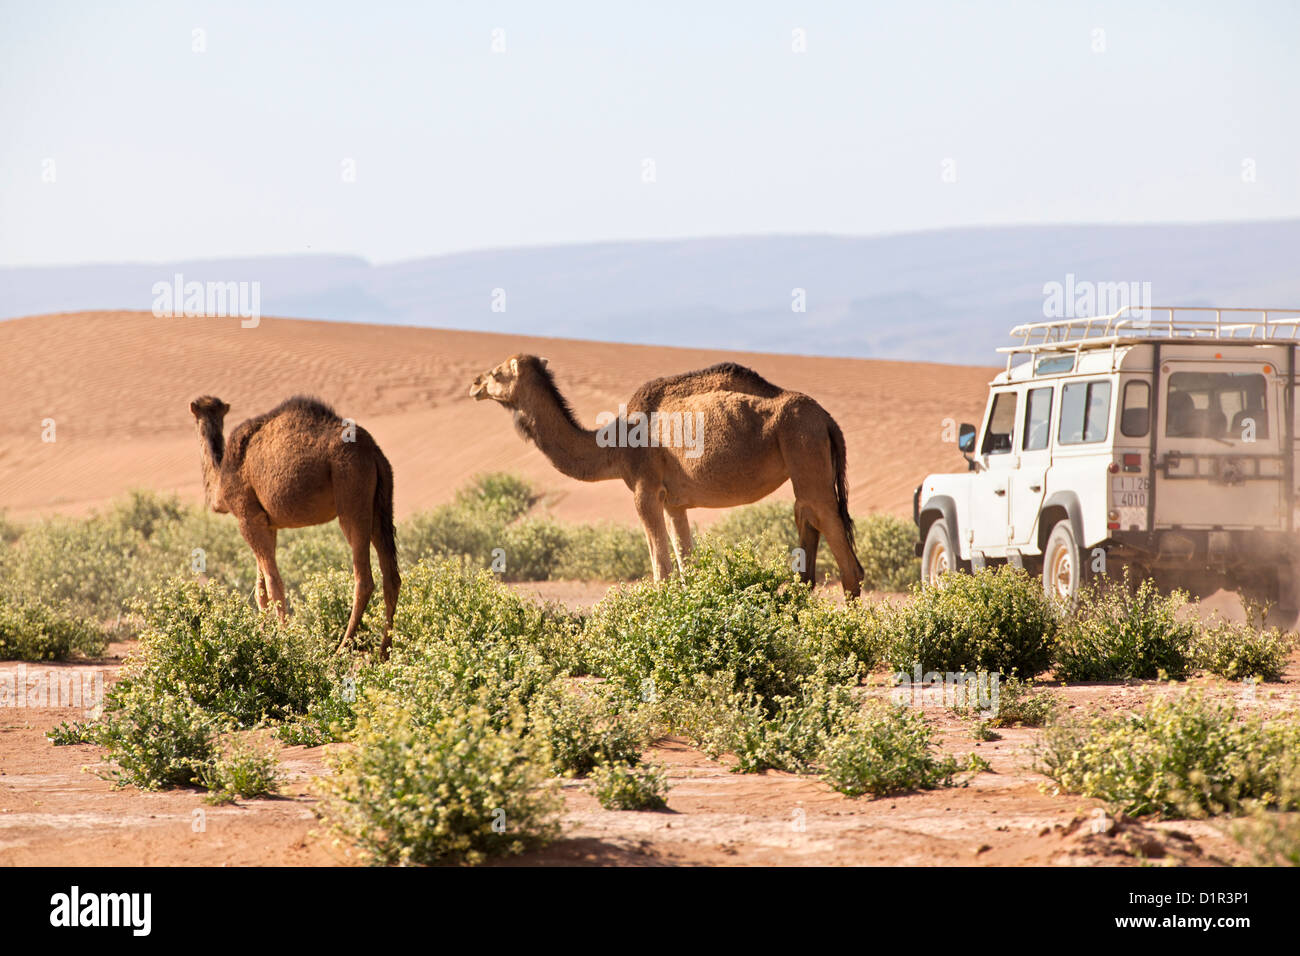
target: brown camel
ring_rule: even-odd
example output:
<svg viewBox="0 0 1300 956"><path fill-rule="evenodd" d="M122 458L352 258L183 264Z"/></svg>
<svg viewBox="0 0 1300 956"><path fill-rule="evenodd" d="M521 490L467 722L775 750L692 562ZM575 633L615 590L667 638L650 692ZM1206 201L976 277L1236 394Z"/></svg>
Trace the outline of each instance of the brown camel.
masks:
<svg viewBox="0 0 1300 956"><path fill-rule="evenodd" d="M233 514L258 563L257 602L261 609L272 603L283 621L286 598L275 558L277 529L303 527L337 519L352 551L355 589L350 619L339 647L352 642L375 586L371 570L370 545L375 545L382 573L387 625L379 656L387 657L400 584L393 517L393 476L391 466L369 433L337 415L331 407L313 398L298 396L286 400L271 411L245 421L232 431L228 442L223 438L223 419L231 407L216 397L203 396L190 403L200 441L202 473L207 504L216 512Z"/></svg>
<svg viewBox="0 0 1300 956"><path fill-rule="evenodd" d="M598 416L596 431L584 429L559 391L545 359L519 353L473 380L470 397L494 400L512 411L516 426L525 439L533 441L562 473L582 481L622 479L633 492L636 510L645 530L656 580L670 576L674 563L664 514L671 520L680 559L691 551L688 508L721 508L756 502L790 480L795 494L795 520L805 558L804 581L815 581L815 560L820 536L824 533L839 567L845 592L854 597L860 593L863 571L855 553L853 524L848 512L845 443L840 427L816 401L805 395L779 388L748 368L730 362L645 383L616 414Z"/></svg>

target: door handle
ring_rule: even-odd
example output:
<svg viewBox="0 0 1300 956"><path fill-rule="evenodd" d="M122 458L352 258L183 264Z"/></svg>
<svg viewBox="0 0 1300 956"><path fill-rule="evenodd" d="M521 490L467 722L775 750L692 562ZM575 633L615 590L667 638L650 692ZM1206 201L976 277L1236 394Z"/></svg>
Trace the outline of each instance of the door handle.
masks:
<svg viewBox="0 0 1300 956"><path fill-rule="evenodd" d="M1001 496L1005 496L1006 492L1006 488L999 488L994 490L995 495Z"/></svg>
<svg viewBox="0 0 1300 956"><path fill-rule="evenodd" d="M1034 484L1028 486L1030 491L1035 492L1039 492L1043 489L1041 484Z"/></svg>

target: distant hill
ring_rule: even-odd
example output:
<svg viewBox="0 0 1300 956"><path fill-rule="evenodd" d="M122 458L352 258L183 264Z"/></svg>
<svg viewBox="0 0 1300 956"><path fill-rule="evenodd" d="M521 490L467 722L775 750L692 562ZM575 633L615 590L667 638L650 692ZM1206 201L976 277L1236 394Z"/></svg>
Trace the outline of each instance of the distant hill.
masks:
<svg viewBox="0 0 1300 956"><path fill-rule="evenodd" d="M153 284L181 273L187 281L260 282L261 314L703 348L989 364L1011 325L1043 318L1044 283L1067 281L1149 283L1156 304L1300 306L1300 220L1230 224L989 227L875 237L791 236L604 243L472 252L383 265L348 256L315 255L166 263L0 268L0 318L95 309L151 309ZM806 312L792 312L794 289L806 290ZM504 290L504 311L492 310L496 289Z"/></svg>

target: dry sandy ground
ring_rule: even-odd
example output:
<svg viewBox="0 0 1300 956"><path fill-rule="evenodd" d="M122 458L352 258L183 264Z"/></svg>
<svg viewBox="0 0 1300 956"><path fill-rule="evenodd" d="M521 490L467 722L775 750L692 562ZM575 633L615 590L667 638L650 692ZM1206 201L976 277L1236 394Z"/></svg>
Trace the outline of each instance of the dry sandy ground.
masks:
<svg viewBox="0 0 1300 956"><path fill-rule="evenodd" d="M982 413L990 369L951 366L636 346L479 333L264 318L258 328L242 329L237 319L161 319L144 312L101 312L30 317L0 322L0 508L19 518L55 511L80 515L137 486L177 492L193 503L201 502L197 447L187 403L199 394L213 393L231 404L229 427L295 393L315 393L372 432L394 465L398 517L441 503L476 473L504 470L526 475L543 488L558 518L582 521L608 519L636 523L630 495L620 482L585 484L560 476L542 455L519 438L503 409L467 398L472 377L518 351L545 355L581 420L593 427L599 411L615 411L643 381L728 360L743 362L784 387L807 392L823 404L842 425L848 444L851 505L855 513L883 510L910 515L912 490L929 470L958 470L962 463L954 445L941 442L943 420L972 421ZM54 419L56 442L41 442L44 419ZM700 511L692 515L703 526L720 513ZM791 498L788 485L776 495Z"/></svg>
<svg viewBox="0 0 1300 956"><path fill-rule="evenodd" d="M1051 792L1049 780L1033 770L1037 730L1005 729L999 741L975 742L968 724L940 706L926 706L944 751L960 756L974 752L988 760L993 772L962 776L964 786L879 799L844 797L815 778L773 772L751 775L729 773L727 758L714 762L679 739L661 740L648 756L666 766L671 787L667 812L603 811L581 780L565 783L564 837L546 849L509 862L520 864L628 865L1211 865L1249 860L1222 823L1184 821L1146 824L1106 821L1108 832L1094 833L1100 802ZM328 837L313 813L312 777L325 773L323 748L281 747L286 780L282 797L212 808L193 790L145 794L133 789L115 790L95 772L104 769L101 752L93 746L52 747L43 732L83 714L75 708L20 708L0 709L0 863L19 865L332 865L358 862ZM1136 707L1159 690L1152 682L1056 687L1065 704L1089 714ZM1300 707L1300 663L1294 658L1283 683L1268 685L1241 707L1276 712ZM604 593L601 584L551 583L530 589L537 596L588 606ZM117 644L104 661L54 666L58 670L97 668L114 673L131 644ZM1194 681L1212 694L1236 697L1239 688L1219 681ZM18 669L12 662L0 664L0 672Z"/></svg>

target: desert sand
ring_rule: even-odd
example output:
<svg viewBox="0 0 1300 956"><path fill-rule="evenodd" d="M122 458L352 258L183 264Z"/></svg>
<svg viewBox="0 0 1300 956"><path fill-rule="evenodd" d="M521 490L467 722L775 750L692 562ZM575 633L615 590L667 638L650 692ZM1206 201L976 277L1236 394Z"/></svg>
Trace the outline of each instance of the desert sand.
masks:
<svg viewBox="0 0 1300 956"><path fill-rule="evenodd" d="M85 514L136 486L180 494L186 502L201 503L198 455L188 403L199 394L213 393L231 405L228 428L296 393L316 394L372 432L394 466L398 518L443 502L476 473L515 471L536 482L557 518L578 521L612 520L636 525L630 494L620 482L584 484L560 475L536 449L522 442L502 408L467 397L472 377L519 351L545 356L581 421L594 428L597 413L614 410L645 380L730 360L745 363L781 386L805 392L821 402L843 427L848 445L851 510L858 515L881 510L910 516L912 490L928 471L962 469L956 445L942 441L944 420L975 421L982 414L991 368L638 346L472 332L265 318L253 329L226 318L157 318L146 312L91 312L30 317L0 322L0 509L19 519L48 513ZM721 513L700 510L691 517L705 527ZM55 442L41 441L46 419L53 419ZM772 497L792 501L788 484Z"/></svg>

